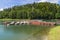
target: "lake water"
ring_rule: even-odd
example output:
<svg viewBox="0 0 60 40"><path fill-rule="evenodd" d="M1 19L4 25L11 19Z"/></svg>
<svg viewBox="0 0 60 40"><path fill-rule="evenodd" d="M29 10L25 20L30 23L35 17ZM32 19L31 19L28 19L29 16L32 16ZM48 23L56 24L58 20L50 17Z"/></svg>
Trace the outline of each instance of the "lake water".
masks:
<svg viewBox="0 0 60 40"><path fill-rule="evenodd" d="M17 24L15 27L14 25L11 25L12 26L0 25L0 40L40 40L41 39L41 40L44 39L42 38L43 37L45 38L46 36L45 33L43 30L40 26L20 25L19 27ZM44 32L42 33L42 31ZM46 32L47 35L47 32ZM36 35L36 34L38 34ZM42 35L42 34L44 34ZM38 35L38 36L37 35ZM44 36L43 35L44 35ZM45 37L44 37L45 36Z"/></svg>

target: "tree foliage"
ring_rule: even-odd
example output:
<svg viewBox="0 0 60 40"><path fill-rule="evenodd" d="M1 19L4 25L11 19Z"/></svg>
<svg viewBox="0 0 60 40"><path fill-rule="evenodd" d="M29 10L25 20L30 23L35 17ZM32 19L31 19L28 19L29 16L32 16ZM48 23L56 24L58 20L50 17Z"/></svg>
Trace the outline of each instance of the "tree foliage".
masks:
<svg viewBox="0 0 60 40"><path fill-rule="evenodd" d="M4 9L3 11L0 11L0 17L1 19L5 18L18 19L60 19L60 5L58 4L46 2L42 2L40 3L36 3L23 5L19 6L15 6L11 8Z"/></svg>

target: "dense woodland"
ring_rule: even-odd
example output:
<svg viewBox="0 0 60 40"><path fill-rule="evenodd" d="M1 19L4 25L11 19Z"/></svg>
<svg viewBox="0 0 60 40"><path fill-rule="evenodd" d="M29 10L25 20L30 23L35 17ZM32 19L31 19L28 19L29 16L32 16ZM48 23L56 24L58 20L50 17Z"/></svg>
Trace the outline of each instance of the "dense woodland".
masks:
<svg viewBox="0 0 60 40"><path fill-rule="evenodd" d="M0 11L0 19L6 18L9 19L7 18L12 19L60 19L60 5L58 4L46 2L41 2L39 3L27 4L25 5L15 6L11 8L4 9L3 11Z"/></svg>

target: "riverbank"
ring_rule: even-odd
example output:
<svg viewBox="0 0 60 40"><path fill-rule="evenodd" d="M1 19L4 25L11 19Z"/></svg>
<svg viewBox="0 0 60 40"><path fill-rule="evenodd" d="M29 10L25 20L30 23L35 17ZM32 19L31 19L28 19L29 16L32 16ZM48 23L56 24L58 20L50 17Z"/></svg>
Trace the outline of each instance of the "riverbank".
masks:
<svg viewBox="0 0 60 40"><path fill-rule="evenodd" d="M5 21L16 20L37 20L48 21L54 22L58 20L59 19L0 19L0 21Z"/></svg>
<svg viewBox="0 0 60 40"><path fill-rule="evenodd" d="M46 28L45 30L44 26L42 29L44 29L39 31L40 32L36 32L37 34L34 33L34 37L29 37L28 40L60 40L60 33L59 29L60 31L60 26L56 26L53 28Z"/></svg>
<svg viewBox="0 0 60 40"><path fill-rule="evenodd" d="M25 20L31 20L29 19L0 19L0 21L14 21Z"/></svg>
<svg viewBox="0 0 60 40"><path fill-rule="evenodd" d="M50 30L48 37L48 40L60 40L60 26L57 26L51 29Z"/></svg>

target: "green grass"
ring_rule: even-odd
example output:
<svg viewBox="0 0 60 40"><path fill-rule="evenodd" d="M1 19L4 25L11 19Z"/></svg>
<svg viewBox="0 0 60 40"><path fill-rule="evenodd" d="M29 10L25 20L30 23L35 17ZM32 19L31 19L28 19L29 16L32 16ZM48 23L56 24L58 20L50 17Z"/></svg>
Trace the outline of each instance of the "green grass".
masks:
<svg viewBox="0 0 60 40"><path fill-rule="evenodd" d="M0 21L15 21L26 20L30 20L28 19L0 19Z"/></svg>
<svg viewBox="0 0 60 40"><path fill-rule="evenodd" d="M60 40L60 26L56 26L56 27L51 29L48 36L48 40Z"/></svg>

